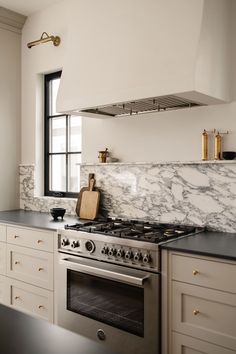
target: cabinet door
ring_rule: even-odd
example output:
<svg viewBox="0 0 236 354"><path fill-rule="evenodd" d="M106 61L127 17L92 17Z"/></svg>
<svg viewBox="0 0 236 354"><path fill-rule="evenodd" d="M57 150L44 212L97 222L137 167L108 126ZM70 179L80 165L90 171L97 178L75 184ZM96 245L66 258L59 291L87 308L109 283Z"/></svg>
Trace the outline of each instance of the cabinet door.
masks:
<svg viewBox="0 0 236 354"><path fill-rule="evenodd" d="M236 284L235 280L236 266L235 264L225 263L221 262L216 259L215 261L203 259L199 258L173 254L171 264L171 275L173 280L175 280L214 289L236 293Z"/></svg>
<svg viewBox="0 0 236 354"><path fill-rule="evenodd" d="M51 252L53 252L54 235L53 232L41 231L33 229L22 228L9 226L7 228L7 242L13 244L26 247L33 248L39 250Z"/></svg>
<svg viewBox="0 0 236 354"><path fill-rule="evenodd" d="M5 304L7 303L7 288L6 277L1 275L0 276L0 303Z"/></svg>
<svg viewBox="0 0 236 354"><path fill-rule="evenodd" d="M13 279L7 278L8 295L8 305L28 314L53 322L53 292L21 282Z"/></svg>
<svg viewBox="0 0 236 354"><path fill-rule="evenodd" d="M0 274L5 275L6 273L6 243L0 242Z"/></svg>
<svg viewBox="0 0 236 354"><path fill-rule="evenodd" d="M229 350L225 348L206 342L190 337L173 332L172 333L172 349L171 353L174 354L235 354L235 351Z"/></svg>
<svg viewBox="0 0 236 354"><path fill-rule="evenodd" d="M12 278L26 282L46 289L53 290L53 254L45 252L12 245L7 245L7 275Z"/></svg>
<svg viewBox="0 0 236 354"><path fill-rule="evenodd" d="M175 331L217 344L236 351L236 294L232 294L178 282L172 281L172 329Z"/></svg>
<svg viewBox="0 0 236 354"><path fill-rule="evenodd" d="M6 226L4 225L0 225L0 241L2 242L6 242L6 237L7 239L6 234Z"/></svg>

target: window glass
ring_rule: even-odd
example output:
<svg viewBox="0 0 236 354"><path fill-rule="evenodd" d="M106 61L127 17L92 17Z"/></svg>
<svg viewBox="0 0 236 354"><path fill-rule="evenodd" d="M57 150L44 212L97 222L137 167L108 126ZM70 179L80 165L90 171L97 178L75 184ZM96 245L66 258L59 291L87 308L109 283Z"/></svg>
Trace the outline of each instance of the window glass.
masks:
<svg viewBox="0 0 236 354"><path fill-rule="evenodd" d="M49 115L54 115L58 114L56 110L56 102L59 86L60 82L60 78L56 78L50 82L50 107L49 105L50 109Z"/></svg>
<svg viewBox="0 0 236 354"><path fill-rule="evenodd" d="M69 154L68 169L69 169L68 174L68 187L70 191L74 192L78 192L80 188L80 177L79 170L80 172L79 165L77 164L81 163L81 155L77 154L71 154L70 156Z"/></svg>
<svg viewBox="0 0 236 354"><path fill-rule="evenodd" d="M50 181L50 190L55 191L66 191L66 155L51 155L50 158L50 177L49 175Z"/></svg>
<svg viewBox="0 0 236 354"><path fill-rule="evenodd" d="M50 119L50 152L54 153L59 152L66 152L66 117L57 117L59 118L54 118Z"/></svg>
<svg viewBox="0 0 236 354"><path fill-rule="evenodd" d="M80 174L81 152L82 142L81 117L61 114L56 111L56 101L60 82L61 72L57 72L51 74L45 75L45 195L58 195L58 192L61 192L61 196L72 197L77 197L80 189Z"/></svg>
<svg viewBox="0 0 236 354"><path fill-rule="evenodd" d="M82 143L82 142L81 136L82 138L81 130L81 119L77 119L79 118L75 116L71 116L69 120L69 151L73 152L76 151L81 151Z"/></svg>

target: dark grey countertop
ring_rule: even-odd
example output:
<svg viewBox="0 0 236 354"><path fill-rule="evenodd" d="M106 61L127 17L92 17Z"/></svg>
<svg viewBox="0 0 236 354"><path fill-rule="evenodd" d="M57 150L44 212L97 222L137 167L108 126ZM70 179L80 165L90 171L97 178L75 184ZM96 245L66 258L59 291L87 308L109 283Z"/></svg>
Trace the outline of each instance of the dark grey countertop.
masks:
<svg viewBox="0 0 236 354"><path fill-rule="evenodd" d="M82 354L114 354L113 352L107 349L99 343L97 343L82 336L78 335L42 320L34 318L15 310L0 304L0 350L2 354Z"/></svg>
<svg viewBox="0 0 236 354"><path fill-rule="evenodd" d="M54 221L50 213L43 213L35 211L27 211L19 209L19 210L0 211L0 222L3 223L14 224L27 227L32 227L54 231L60 228L64 228L64 225L69 224L75 224L80 219L76 216L71 216L65 215L62 221L59 217L58 221Z"/></svg>
<svg viewBox="0 0 236 354"><path fill-rule="evenodd" d="M162 245L161 248L164 249L177 251L181 252L197 254L197 255L210 256L232 260L236 260L236 234L234 233L214 232L206 231L195 235L189 236L172 241Z"/></svg>
<svg viewBox="0 0 236 354"><path fill-rule="evenodd" d="M195 235L189 236L172 241L162 245L162 249L176 250L182 252L191 253L228 259L232 260L236 260L236 234L230 233L205 231ZM49 213L43 213L35 211L27 211L19 209L20 210L0 211L0 223L13 224L28 227L32 227L54 231L63 227L67 224L73 224L79 221L78 216L71 216L65 215L63 220L53 221L53 219ZM80 222L84 222L81 219Z"/></svg>

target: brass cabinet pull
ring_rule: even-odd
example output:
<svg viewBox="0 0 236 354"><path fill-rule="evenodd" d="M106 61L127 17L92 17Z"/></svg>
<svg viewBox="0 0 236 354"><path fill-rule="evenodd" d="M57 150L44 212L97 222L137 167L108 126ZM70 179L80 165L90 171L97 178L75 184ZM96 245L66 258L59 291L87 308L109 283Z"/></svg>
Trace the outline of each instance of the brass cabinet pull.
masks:
<svg viewBox="0 0 236 354"><path fill-rule="evenodd" d="M40 309L44 309L44 306L43 305L39 305L38 308Z"/></svg>
<svg viewBox="0 0 236 354"><path fill-rule="evenodd" d="M17 300L21 298L19 296L15 296L15 300Z"/></svg>
<svg viewBox="0 0 236 354"><path fill-rule="evenodd" d="M15 261L15 265L20 264L20 261Z"/></svg>
<svg viewBox="0 0 236 354"><path fill-rule="evenodd" d="M193 274L194 276L200 273L199 272L198 270L197 270L193 270Z"/></svg>
<svg viewBox="0 0 236 354"><path fill-rule="evenodd" d="M43 242L44 241L40 239L36 242L39 244Z"/></svg>
<svg viewBox="0 0 236 354"><path fill-rule="evenodd" d="M37 269L39 270L37 271L41 271L45 270L41 267Z"/></svg>
<svg viewBox="0 0 236 354"><path fill-rule="evenodd" d="M18 235L14 235L14 237L15 239L21 237Z"/></svg>
<svg viewBox="0 0 236 354"><path fill-rule="evenodd" d="M196 315L197 315L201 312L198 310L193 310L193 314Z"/></svg>

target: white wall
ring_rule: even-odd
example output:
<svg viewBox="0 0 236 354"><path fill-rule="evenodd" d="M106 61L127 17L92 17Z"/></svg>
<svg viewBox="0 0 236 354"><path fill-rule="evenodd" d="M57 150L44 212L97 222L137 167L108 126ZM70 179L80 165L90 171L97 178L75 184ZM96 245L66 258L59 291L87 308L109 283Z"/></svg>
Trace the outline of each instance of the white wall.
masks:
<svg viewBox="0 0 236 354"><path fill-rule="evenodd" d="M169 160L199 160L201 156L201 134L204 129L230 130L230 134L224 138L224 150L236 150L236 101L230 104L189 109L177 111L151 114L134 117L102 120L83 118L83 162L90 162L97 161L97 151L107 147L112 151L113 155L125 162ZM69 20L67 11L71 1L63 1L29 17L23 29L22 47L22 147L21 162L25 164L30 163L36 163L37 168L42 171L39 167L42 162L43 142L42 138L43 128L42 124L43 118L41 107L42 101L40 94L40 86L41 74L59 69L63 66L63 57L66 51L68 26ZM50 43L35 47L30 50L26 47L26 42L39 38L43 31L61 36L62 42L60 46L56 48ZM233 71L232 76L236 74Z"/></svg>
<svg viewBox="0 0 236 354"><path fill-rule="evenodd" d="M18 183L18 166L20 158L20 89L20 67L21 35L13 31L0 26L0 44L1 48L0 53L0 119L1 126L0 135L0 210L4 210L17 208L19 200Z"/></svg>

